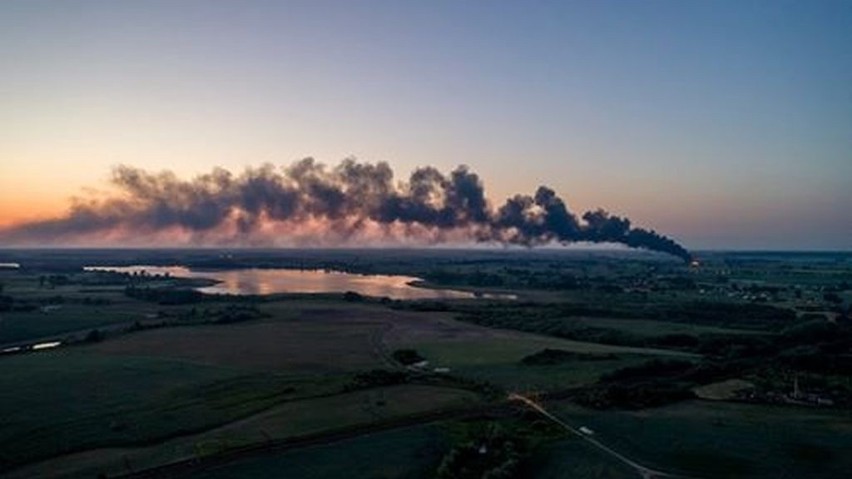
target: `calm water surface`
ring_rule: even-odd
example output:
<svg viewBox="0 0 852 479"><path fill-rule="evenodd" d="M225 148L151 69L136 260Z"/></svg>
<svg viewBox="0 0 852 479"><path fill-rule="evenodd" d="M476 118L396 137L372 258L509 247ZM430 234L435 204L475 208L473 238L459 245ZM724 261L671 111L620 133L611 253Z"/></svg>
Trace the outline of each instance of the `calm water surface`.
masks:
<svg viewBox="0 0 852 479"><path fill-rule="evenodd" d="M221 282L213 286L196 288L201 292L215 294L256 294L260 295L278 293L317 293L353 291L365 295L398 299L471 298L476 297L473 293L453 290L420 288L409 284L420 278L395 275L363 275L335 271L276 269L248 269L197 271L180 266L161 267L140 265L121 267L87 267L86 270L112 271L126 273L145 273L151 275L170 275L176 277L201 278L210 278ZM513 299L511 295L482 294L478 297L500 299Z"/></svg>

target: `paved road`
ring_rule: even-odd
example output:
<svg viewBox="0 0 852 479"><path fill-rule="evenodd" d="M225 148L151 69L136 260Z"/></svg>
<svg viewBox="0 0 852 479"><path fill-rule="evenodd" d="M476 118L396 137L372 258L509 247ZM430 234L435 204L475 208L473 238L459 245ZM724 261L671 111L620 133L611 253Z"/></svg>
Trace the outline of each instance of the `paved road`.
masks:
<svg viewBox="0 0 852 479"><path fill-rule="evenodd" d="M522 395L513 393L507 398L511 401L518 401L522 402L570 432L598 448L611 456L633 468L643 479L684 477L652 469L642 465L635 461L617 452L595 439L577 429L551 413L538 403L531 399Z"/></svg>

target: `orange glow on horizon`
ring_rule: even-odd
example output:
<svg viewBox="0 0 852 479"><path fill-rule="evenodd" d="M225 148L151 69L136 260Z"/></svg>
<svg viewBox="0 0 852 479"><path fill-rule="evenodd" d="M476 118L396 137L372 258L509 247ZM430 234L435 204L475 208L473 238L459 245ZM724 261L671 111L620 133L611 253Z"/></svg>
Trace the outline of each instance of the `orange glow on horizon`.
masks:
<svg viewBox="0 0 852 479"><path fill-rule="evenodd" d="M6 228L26 223L45 220L62 217L67 213L69 206L67 199L41 198L25 199L0 197L0 228Z"/></svg>

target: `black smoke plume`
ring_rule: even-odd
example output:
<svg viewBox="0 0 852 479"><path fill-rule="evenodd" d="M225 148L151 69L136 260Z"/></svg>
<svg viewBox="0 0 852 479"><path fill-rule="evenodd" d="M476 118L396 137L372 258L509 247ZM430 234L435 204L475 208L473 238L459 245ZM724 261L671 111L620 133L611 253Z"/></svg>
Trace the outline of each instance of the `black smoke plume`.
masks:
<svg viewBox="0 0 852 479"><path fill-rule="evenodd" d="M282 244L312 225L317 233L343 240L365 234L383 236L401 235L410 239L437 242L453 239L533 246L549 243L608 242L667 253L688 261L691 255L676 242L653 231L631 227L630 220L599 210L587 212L578 219L552 189L542 186L532 195L516 195L495 209L489 205L480 177L462 165L446 175L431 166L414 170L407 182L395 183L390 166L384 162L370 164L348 159L332 168L308 158L281 169L269 164L235 175L221 167L191 180L182 180L170 172L153 173L124 165L114 169L111 181L117 192L101 199L76 200L66 217L23 224L0 233L2 244L54 244L102 238L114 240L152 238L165 232L178 235L188 243Z"/></svg>

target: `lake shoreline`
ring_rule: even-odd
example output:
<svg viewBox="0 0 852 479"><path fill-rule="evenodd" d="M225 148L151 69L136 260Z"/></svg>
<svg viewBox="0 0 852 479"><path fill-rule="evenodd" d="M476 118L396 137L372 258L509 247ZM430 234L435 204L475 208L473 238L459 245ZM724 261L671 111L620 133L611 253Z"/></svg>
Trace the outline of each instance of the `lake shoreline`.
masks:
<svg viewBox="0 0 852 479"><path fill-rule="evenodd" d="M353 273L329 269L255 268L207 268L199 269L178 265L158 266L150 265L104 266L84 266L84 271L98 271L129 274L135 276L157 279L161 278L195 282L191 287L204 294L220 294L265 296L275 294L312 294L353 292L372 297L386 297L398 300L446 299L471 299L491 296L491 293L443 288L413 276Z"/></svg>

